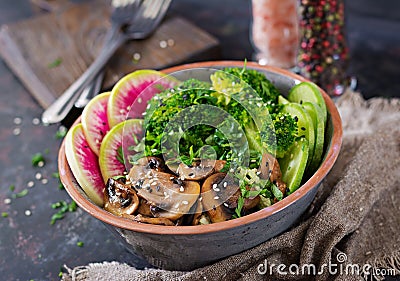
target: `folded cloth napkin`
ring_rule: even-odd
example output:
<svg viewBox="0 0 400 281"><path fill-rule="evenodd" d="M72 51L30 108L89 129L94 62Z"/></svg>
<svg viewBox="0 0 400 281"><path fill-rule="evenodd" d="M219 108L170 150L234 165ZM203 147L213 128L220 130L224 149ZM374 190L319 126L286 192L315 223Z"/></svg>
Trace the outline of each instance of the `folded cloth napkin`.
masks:
<svg viewBox="0 0 400 281"><path fill-rule="evenodd" d="M190 272L175 272L156 269L138 270L128 265L115 262L96 263L71 269L63 275L62 280L249 280L365 280L382 280L384 276L400 274L400 100L376 98L365 101L360 94L349 91L336 101L343 121L344 136L342 149L336 164L323 183L302 222L290 230L256 247L213 264Z"/></svg>

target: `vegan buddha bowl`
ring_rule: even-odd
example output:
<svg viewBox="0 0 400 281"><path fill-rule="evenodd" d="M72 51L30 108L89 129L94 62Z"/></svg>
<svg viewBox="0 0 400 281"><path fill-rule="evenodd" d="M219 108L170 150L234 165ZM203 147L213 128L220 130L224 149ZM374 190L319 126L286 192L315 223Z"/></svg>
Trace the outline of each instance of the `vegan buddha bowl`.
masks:
<svg viewBox="0 0 400 281"><path fill-rule="evenodd" d="M190 270L251 248L283 232L296 223L312 201L321 182L335 163L341 146L342 131L340 117L334 104L324 91L306 79L284 70L249 62L215 61L183 65L159 71L139 70L125 76L109 92L101 94L91 101L69 131L59 151L59 166L60 178L67 191L80 207L102 222L123 241L127 248L157 267L176 270Z"/></svg>

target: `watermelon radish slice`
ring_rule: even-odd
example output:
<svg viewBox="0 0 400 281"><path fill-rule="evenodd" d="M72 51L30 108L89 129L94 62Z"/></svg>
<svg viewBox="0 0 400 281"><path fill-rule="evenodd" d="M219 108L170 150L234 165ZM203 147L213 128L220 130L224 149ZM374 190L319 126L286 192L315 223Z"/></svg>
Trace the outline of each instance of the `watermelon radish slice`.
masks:
<svg viewBox="0 0 400 281"><path fill-rule="evenodd" d="M104 137L110 128L108 123L107 112L107 108L110 92L105 92L95 97L87 104L82 113L81 121L86 138L88 143L90 147L96 155L99 155L100 147L102 141Z"/></svg>
<svg viewBox="0 0 400 281"><path fill-rule="evenodd" d="M145 110L147 105L147 101L156 94L161 92L166 89L171 88L179 84L180 82L171 76L165 74L154 70L138 70L132 73L131 73L120 79L112 89L108 104L108 120L111 128L112 127L129 118L142 118L142 114ZM137 103L134 110L131 110L131 106L137 98Z"/></svg>
<svg viewBox="0 0 400 281"><path fill-rule="evenodd" d="M65 148L67 160L72 172L80 186L91 200L96 204L103 207L103 192L105 185L103 181L98 162L98 157L90 148L84 133L82 124L77 124L68 131L65 140Z"/></svg>
<svg viewBox="0 0 400 281"><path fill-rule="evenodd" d="M99 162L101 172L104 182L113 177L122 175L129 170L131 166L128 161L124 161L134 152L129 150L129 147L137 144L137 141L142 139L143 135L143 130L142 126L143 120L137 119L130 119L120 123L115 126L106 134L100 147Z"/></svg>

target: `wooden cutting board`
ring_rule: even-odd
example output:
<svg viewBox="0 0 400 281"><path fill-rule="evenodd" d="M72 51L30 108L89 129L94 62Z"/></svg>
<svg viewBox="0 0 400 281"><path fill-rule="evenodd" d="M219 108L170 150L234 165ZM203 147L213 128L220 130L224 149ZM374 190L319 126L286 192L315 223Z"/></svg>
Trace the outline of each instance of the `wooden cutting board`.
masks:
<svg viewBox="0 0 400 281"><path fill-rule="evenodd" d="M102 45L104 36L110 25L109 18L109 10L105 5L98 2L92 2L83 4L70 4L54 12L41 15L24 21L2 26L0 32L0 54L7 64L37 100L43 108L46 108L59 96L80 76L98 53ZM103 89L109 89L122 76L137 69L160 69L182 63L201 60L217 59L219 54L218 42L216 38L198 28L183 18L167 17L149 39L129 42L118 50L107 66Z"/></svg>

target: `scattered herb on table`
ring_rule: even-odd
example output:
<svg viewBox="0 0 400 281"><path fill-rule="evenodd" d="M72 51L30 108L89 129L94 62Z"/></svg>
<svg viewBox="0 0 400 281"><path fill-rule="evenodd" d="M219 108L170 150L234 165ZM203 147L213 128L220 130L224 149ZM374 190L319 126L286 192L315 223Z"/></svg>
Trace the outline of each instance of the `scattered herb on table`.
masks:
<svg viewBox="0 0 400 281"><path fill-rule="evenodd" d="M15 189L15 185L10 185L9 188L9 189L12 193Z"/></svg>
<svg viewBox="0 0 400 281"><path fill-rule="evenodd" d="M29 191L27 190L29 189L23 189L23 190L17 193L13 194L12 193L12 198L14 199L23 197L27 195Z"/></svg>
<svg viewBox="0 0 400 281"><path fill-rule="evenodd" d="M78 241L77 244L78 247L83 247L84 246L84 242L80 241Z"/></svg>
<svg viewBox="0 0 400 281"><path fill-rule="evenodd" d="M45 161L44 157L42 153L38 152L39 153L35 153L32 157L31 161L33 166L35 167L39 167L44 165Z"/></svg>
<svg viewBox="0 0 400 281"><path fill-rule="evenodd" d="M61 66L62 60L61 58L56 58L55 60L48 64L48 68L54 68L59 66L60 64Z"/></svg>
<svg viewBox="0 0 400 281"><path fill-rule="evenodd" d="M76 202L74 201L70 202L72 203L68 203L65 201L60 201L55 203L54 203L50 206L54 209L59 209L58 212L52 215L50 224L53 225L58 220L60 220L64 218L67 212L75 212L77 208Z"/></svg>
<svg viewBox="0 0 400 281"><path fill-rule="evenodd" d="M6 212L2 212L1 216L4 218L7 218L9 214Z"/></svg>
<svg viewBox="0 0 400 281"><path fill-rule="evenodd" d="M60 126L57 131L55 135L55 138L58 139L62 139L66 136L67 132L67 130L64 126Z"/></svg>

